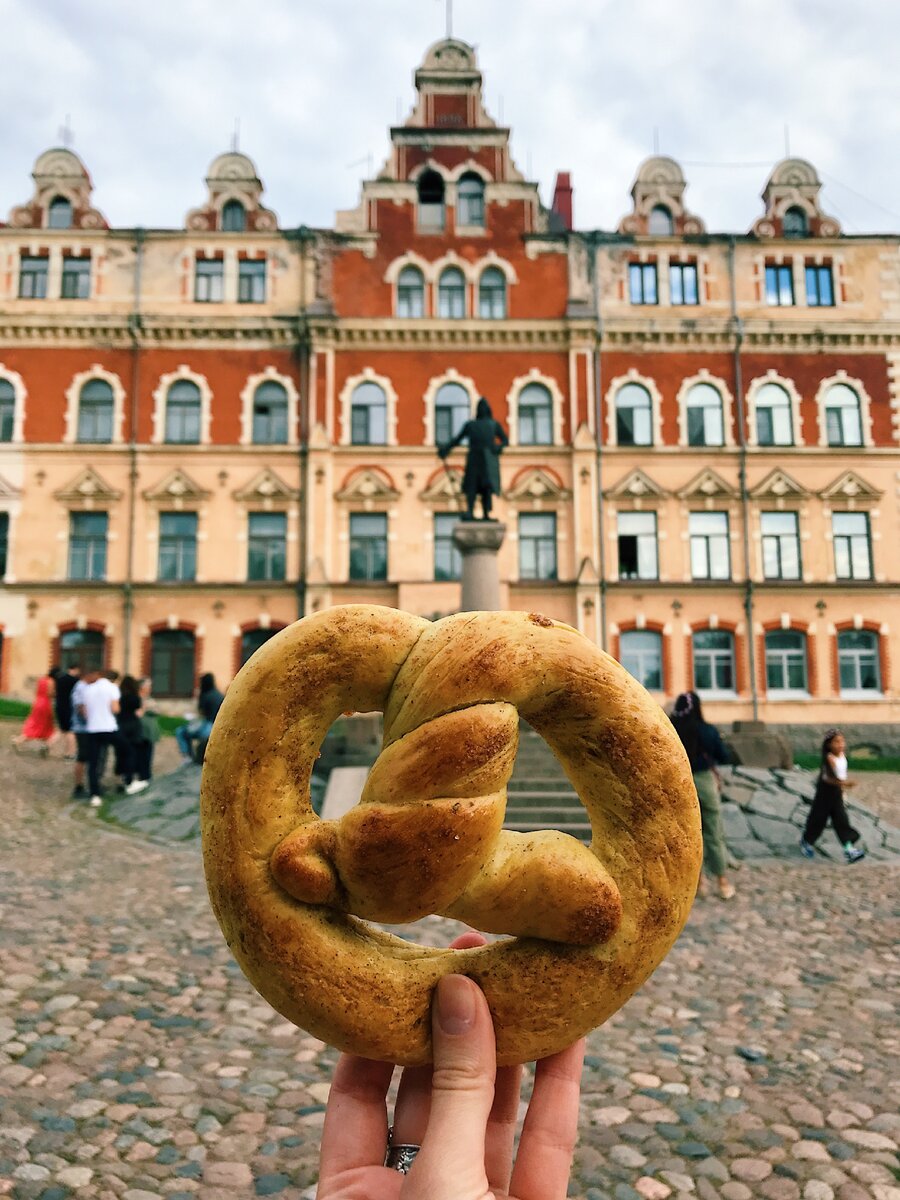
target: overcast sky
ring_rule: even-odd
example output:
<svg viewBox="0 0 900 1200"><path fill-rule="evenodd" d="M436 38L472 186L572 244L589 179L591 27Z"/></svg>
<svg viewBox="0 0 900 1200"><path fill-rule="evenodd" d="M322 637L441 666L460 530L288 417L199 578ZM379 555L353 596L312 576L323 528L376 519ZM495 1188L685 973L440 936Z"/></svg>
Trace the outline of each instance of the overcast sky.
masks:
<svg viewBox="0 0 900 1200"><path fill-rule="evenodd" d="M578 226L614 228L630 206L629 193L639 161L653 152L655 129L661 151L682 161L689 184L687 203L714 230L745 231L762 210L759 195L772 165L784 155L787 124L792 154L812 160L824 180L823 207L842 221L845 232L900 231L900 4L889 0L679 0L454 0L454 33L477 46L489 110L512 127L514 154L550 199L556 170L573 172ZM240 148L253 158L282 225L330 225L336 209L354 206L369 154L378 168L387 154L387 128L413 104L412 74L430 43L444 35L446 0L0 0L0 219L31 194L30 172L37 154L54 144L69 113L76 149L93 176L95 202L113 225L181 226L187 210L205 200L204 175L213 156L230 147L236 117L240 119Z"/></svg>

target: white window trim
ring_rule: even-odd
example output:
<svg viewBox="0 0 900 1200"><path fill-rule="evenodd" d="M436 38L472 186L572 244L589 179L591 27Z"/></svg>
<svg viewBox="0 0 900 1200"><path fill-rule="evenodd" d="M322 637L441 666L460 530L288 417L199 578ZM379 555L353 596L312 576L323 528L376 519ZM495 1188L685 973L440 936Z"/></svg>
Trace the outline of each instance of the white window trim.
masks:
<svg viewBox="0 0 900 1200"><path fill-rule="evenodd" d="M201 400L201 417L200 444L207 445L210 441L211 411L213 393L205 376L199 374L183 363L174 371L162 375L156 388L152 393L153 401L151 444L165 444L166 402L169 389L173 383L182 380L187 380L196 384L200 392ZM180 444L173 442L173 447Z"/></svg>
<svg viewBox="0 0 900 1200"><path fill-rule="evenodd" d="M123 439L125 390L119 377L98 364L94 364L87 371L76 373L66 391L65 430L62 442L68 444L77 444L77 437L80 393L84 385L94 379L99 379L108 383L112 389L114 402L112 434L111 444L123 444Z"/></svg>
<svg viewBox="0 0 900 1200"><path fill-rule="evenodd" d="M437 393L444 384L453 383L461 385L469 394L471 407L470 418L474 415L475 407L481 394L474 381L469 377L461 376L454 368L450 368L441 375L433 377L429 382L424 395L424 413L423 417L424 431L424 445L429 447L434 445L435 433L435 404Z"/></svg>
<svg viewBox="0 0 900 1200"><path fill-rule="evenodd" d="M241 406L241 422L240 445L252 445L253 419L253 403L256 390L264 382L275 382L284 387L287 394L288 406L287 420L288 424L286 445L294 446L298 444L297 425L299 394L293 380L288 376L281 374L276 368L269 366L262 372L249 376L240 394Z"/></svg>
<svg viewBox="0 0 900 1200"><path fill-rule="evenodd" d="M833 451L852 450L853 446L830 446L827 439L826 400L829 389L838 383L848 387L856 393L860 404L860 421L863 447L870 447L874 445L873 424L871 413L871 400L863 382L857 378L849 376L845 370L840 369L833 375L823 379L816 394L816 406L819 428L819 446Z"/></svg>
<svg viewBox="0 0 900 1200"><path fill-rule="evenodd" d="M629 383L636 383L644 387L649 393L651 397L652 427L653 437L652 447L630 446L624 448L638 452L643 449L658 448L663 445L662 434L662 419L661 412L662 396L655 382L651 377L643 375L632 367L628 372L613 379L608 387L605 398L606 408L607 436L609 446L618 446L617 438L616 409L615 399L620 388Z"/></svg>
<svg viewBox="0 0 900 1200"><path fill-rule="evenodd" d="M812 695L808 690L802 689L787 689L767 688L765 695L765 700L773 702L807 701L811 699Z"/></svg>
<svg viewBox="0 0 900 1200"><path fill-rule="evenodd" d="M495 250L491 250L474 264L477 275L477 282L479 282L484 271L492 267L500 270L506 278L507 282L510 286L517 284L519 280L513 265L498 255Z"/></svg>
<svg viewBox="0 0 900 1200"><path fill-rule="evenodd" d="M6 381L12 386L14 394L14 414L12 438L11 443L0 443L0 446L4 445L19 444L23 441L24 420L27 391L24 381L20 374L0 363L0 378Z"/></svg>
<svg viewBox="0 0 900 1200"><path fill-rule="evenodd" d="M468 285L476 285L480 274L479 262L472 262L461 257L454 251L450 251L431 264L431 279L436 288L439 284L441 276L448 267L456 267L461 271ZM438 306L435 304L435 312Z"/></svg>
<svg viewBox="0 0 900 1200"><path fill-rule="evenodd" d="M771 368L765 375L755 378L748 387L746 396L748 429L747 434L747 446L776 451L792 447L800 447L804 445L800 394L792 380L781 375ZM762 387L770 383L777 384L786 391L790 399L793 440L789 446L779 445L759 447L757 420L757 396Z"/></svg>
<svg viewBox="0 0 900 1200"><path fill-rule="evenodd" d="M722 404L723 436L723 447L734 447L735 441L733 434L733 414L734 402L732 394L724 380L711 374L706 368L701 368L696 374L684 379L676 398L678 417L678 445L684 447L688 447L688 412L687 399L692 388L699 384L706 384L712 387L719 393ZM690 447L694 450L715 449L718 447Z"/></svg>
<svg viewBox="0 0 900 1200"><path fill-rule="evenodd" d="M405 268L413 266L423 274L423 318L398 318L405 320L420 320L430 317L434 311L434 289L433 264L414 252L410 251L390 263L384 275L384 281L392 287L392 315L397 318L399 306L399 278Z"/></svg>
<svg viewBox="0 0 900 1200"><path fill-rule="evenodd" d="M351 446L352 423L351 419L352 397L355 390L360 384L371 382L381 387L386 396L387 403L386 426L386 446L397 446L398 396L389 378L376 373L373 369L367 367L362 372L348 378L339 396L339 445L344 446Z"/></svg>
<svg viewBox="0 0 900 1200"><path fill-rule="evenodd" d="M523 390L530 384L539 384L547 388L550 393L552 410L552 446L559 446L563 444L563 426L564 396L556 380L533 367L527 375L518 376L513 382L507 396L510 447L519 445L518 412L519 399ZM529 448L533 447L534 443L528 443Z"/></svg>

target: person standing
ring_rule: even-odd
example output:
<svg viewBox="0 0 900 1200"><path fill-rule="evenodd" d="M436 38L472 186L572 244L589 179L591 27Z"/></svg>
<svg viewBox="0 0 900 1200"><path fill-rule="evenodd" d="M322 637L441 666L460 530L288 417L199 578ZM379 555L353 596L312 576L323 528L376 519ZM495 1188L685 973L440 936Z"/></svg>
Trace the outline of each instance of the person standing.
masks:
<svg viewBox="0 0 900 1200"><path fill-rule="evenodd" d="M74 787L72 795L74 799L83 799L87 794L84 787L86 766L89 759L89 743L84 715L84 709L87 684L84 678L79 678L75 683L71 695L71 730L76 746L74 773Z"/></svg>
<svg viewBox="0 0 900 1200"><path fill-rule="evenodd" d="M695 691L679 694L676 699L671 720L687 753L700 805L703 847L704 869L717 880L718 892L723 901L734 898L735 890L726 875L727 855L722 822L717 765L725 765L731 760L716 728L704 720L700 699ZM705 887L702 875L697 894L704 894Z"/></svg>
<svg viewBox="0 0 900 1200"><path fill-rule="evenodd" d="M138 689L141 700L141 720L143 736L138 745L137 776L139 781L148 785L152 777L152 768L155 746L160 738L160 728L158 715L152 700L152 683L151 678L145 677L140 680Z"/></svg>
<svg viewBox="0 0 900 1200"><path fill-rule="evenodd" d="M822 747L821 764L815 793L800 843L801 854L811 859L815 856L815 844L830 819L836 837L843 848L847 863L853 863L865 858L865 851L856 845L860 837L859 833L850 823L843 797L844 791L855 786L854 781L847 779L848 765L846 754L846 739L840 730L832 729L826 732Z"/></svg>
<svg viewBox="0 0 900 1200"><path fill-rule="evenodd" d="M198 718L187 724L179 726L175 731L175 736L185 764L193 762L192 744L194 739L202 744L207 741L211 733L214 721L224 700L224 694L216 688L214 677L211 673L205 673L201 677L197 703L199 714Z"/></svg>
<svg viewBox="0 0 900 1200"><path fill-rule="evenodd" d="M149 784L139 778L140 746L144 739L144 731L142 722L143 710L138 681L130 675L125 675L121 681L120 694L120 705L118 715L118 772L121 776L126 794L134 794L145 789Z"/></svg>
<svg viewBox="0 0 900 1200"><path fill-rule="evenodd" d="M38 679L33 704L19 734L13 738L13 745L16 749L27 741L42 741L41 751L45 756L49 750L49 745L55 734L53 711L53 701L55 694L55 674L58 669L54 668L44 676Z"/></svg>
<svg viewBox="0 0 900 1200"><path fill-rule="evenodd" d="M84 695L83 714L87 730L88 746L88 777L91 807L99 807L102 802L102 779L108 746L115 744L117 732L117 716L120 705L120 690L116 684L95 670L91 670L87 677Z"/></svg>
<svg viewBox="0 0 900 1200"><path fill-rule="evenodd" d="M499 455L508 443L508 437L502 426L494 418L487 398L481 397L478 402L475 419L468 421L450 443L440 448L438 452L441 459L446 459L452 449L464 439L468 440L468 452L462 485L462 489L467 501L467 511L464 520L474 520L474 509L476 498L480 496L484 521L490 519L493 495L500 495L501 487L499 465Z"/></svg>

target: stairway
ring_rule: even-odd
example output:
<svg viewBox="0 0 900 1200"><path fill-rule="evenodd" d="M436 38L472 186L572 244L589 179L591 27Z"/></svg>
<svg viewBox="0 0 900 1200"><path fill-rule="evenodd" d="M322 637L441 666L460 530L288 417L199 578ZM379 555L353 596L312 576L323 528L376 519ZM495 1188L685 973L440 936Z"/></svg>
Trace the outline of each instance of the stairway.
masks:
<svg viewBox="0 0 900 1200"><path fill-rule="evenodd" d="M508 798L504 828L521 832L545 829L558 829L589 844L591 837L590 824L585 811L559 763L546 743L532 730L524 725L520 727L519 747L512 776L508 785Z"/></svg>

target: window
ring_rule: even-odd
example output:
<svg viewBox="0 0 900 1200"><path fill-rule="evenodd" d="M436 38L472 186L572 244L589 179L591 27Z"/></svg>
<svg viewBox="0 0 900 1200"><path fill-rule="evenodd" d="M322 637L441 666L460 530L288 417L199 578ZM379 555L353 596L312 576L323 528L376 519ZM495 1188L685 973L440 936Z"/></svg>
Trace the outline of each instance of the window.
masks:
<svg viewBox="0 0 900 1200"><path fill-rule="evenodd" d="M457 435L470 418L471 412L471 400L467 391L460 384L446 383L440 387L435 400L435 441L438 446L446 445Z"/></svg>
<svg viewBox="0 0 900 1200"><path fill-rule="evenodd" d="M807 264L805 269L807 302L809 306L829 307L835 305L832 270L831 265L821 265Z"/></svg>
<svg viewBox="0 0 900 1200"><path fill-rule="evenodd" d="M438 291L438 314L441 318L450 319L460 319L466 317L466 283L462 272L457 268L447 268L440 276Z"/></svg>
<svg viewBox="0 0 900 1200"><path fill-rule="evenodd" d="M692 386L687 396L687 422L688 444L692 446L722 446L724 442L724 425L722 396L716 388L706 383L699 383Z"/></svg>
<svg viewBox="0 0 900 1200"><path fill-rule="evenodd" d="M722 630L700 630L694 632L692 640L693 652L694 689L698 691L727 692L735 692L735 667L734 638L731 632Z"/></svg>
<svg viewBox="0 0 900 1200"><path fill-rule="evenodd" d="M656 305L658 301L657 276L657 267L655 263L631 263L629 267L629 282L630 302L634 305Z"/></svg>
<svg viewBox="0 0 900 1200"><path fill-rule="evenodd" d="M763 571L765 579L799 580L801 576L801 565L798 514L791 512L762 512L761 517Z"/></svg>
<svg viewBox="0 0 900 1200"><path fill-rule="evenodd" d="M66 229L71 228L73 219L73 206L67 198L57 195L51 202L48 208L47 227L53 229Z"/></svg>
<svg viewBox="0 0 900 1200"><path fill-rule="evenodd" d="M835 384L830 387L825 398L826 441L829 446L859 446L863 444L860 400L856 392L846 384Z"/></svg>
<svg viewBox="0 0 900 1200"><path fill-rule="evenodd" d="M770 306L794 306L793 278L792 267L788 265L765 265L766 303Z"/></svg>
<svg viewBox="0 0 900 1200"><path fill-rule="evenodd" d="M202 402L199 387L191 380L180 380L173 383L169 389L166 400L165 421L165 442L176 444L195 444L200 443Z"/></svg>
<svg viewBox="0 0 900 1200"><path fill-rule="evenodd" d="M351 443L355 445L387 445L387 397L382 387L376 383L368 381L360 384L354 389L351 401Z"/></svg>
<svg viewBox="0 0 900 1200"><path fill-rule="evenodd" d="M244 232L246 228L246 210L240 202L232 199L226 202L222 209L221 220L221 229L226 232Z"/></svg>
<svg viewBox="0 0 900 1200"><path fill-rule="evenodd" d="M196 577L197 539L198 514L191 512L160 513L159 541L158 580L172 582L193 581Z"/></svg>
<svg viewBox="0 0 900 1200"><path fill-rule="evenodd" d="M87 299L90 295L91 273L91 257L82 257L64 256L62 267L61 294L62 299Z"/></svg>
<svg viewBox="0 0 900 1200"><path fill-rule="evenodd" d="M244 631L241 636L240 665L243 666L252 656L259 649L280 630L270 628L257 628L250 630Z"/></svg>
<svg viewBox="0 0 900 1200"><path fill-rule="evenodd" d="M849 692L881 692L878 635L872 631L858 630L848 630L837 633L840 689L842 693Z"/></svg>
<svg viewBox="0 0 900 1200"><path fill-rule="evenodd" d="M287 522L286 513L249 513L248 579L281 581L286 579L286 556Z"/></svg>
<svg viewBox="0 0 900 1200"><path fill-rule="evenodd" d="M9 514L5 512L0 512L0 581L4 578L7 569L8 559L9 529Z"/></svg>
<svg viewBox="0 0 900 1200"><path fill-rule="evenodd" d="M12 384L7 379L0 379L0 443L12 443L15 423L15 391Z"/></svg>
<svg viewBox="0 0 900 1200"><path fill-rule="evenodd" d="M652 401L649 391L640 384L626 383L620 388L615 397L616 419L616 439L619 446L653 445Z"/></svg>
<svg viewBox="0 0 900 1200"><path fill-rule="evenodd" d="M651 512L619 512L617 528L618 534L619 579L656 579L658 575L658 564L656 514Z"/></svg>
<svg viewBox="0 0 900 1200"><path fill-rule="evenodd" d="M427 233L443 232L445 222L445 187L443 179L437 172L428 169L420 178L418 186L418 227L420 232Z"/></svg>
<svg viewBox="0 0 900 1200"><path fill-rule="evenodd" d="M195 301L206 303L222 302L224 295L224 262L220 259L199 259L195 260Z"/></svg>
<svg viewBox="0 0 900 1200"><path fill-rule="evenodd" d="M114 397L112 388L106 380L93 379L86 382L81 389L78 408L77 441L84 443L108 443L113 441L114 407Z"/></svg>
<svg viewBox="0 0 900 1200"><path fill-rule="evenodd" d="M832 517L832 525L836 578L841 579L872 579L871 545L868 514L864 513L850 512L833 512Z"/></svg>
<svg viewBox="0 0 900 1200"><path fill-rule="evenodd" d="M152 692L156 698L191 698L194 692L195 670L195 635L187 630L164 630L151 633L151 668Z"/></svg>
<svg viewBox="0 0 900 1200"><path fill-rule="evenodd" d="M674 232L674 222L670 209L662 205L656 205L651 210L648 221L648 234L659 236L672 236Z"/></svg>
<svg viewBox="0 0 900 1200"><path fill-rule="evenodd" d="M30 299L41 299L46 298L48 273L48 258L43 256L28 256L24 255L20 257L19 298Z"/></svg>
<svg viewBox="0 0 900 1200"><path fill-rule="evenodd" d="M518 524L519 546L519 574L521 580L555 580L557 576L557 545L556 514L520 514Z"/></svg>
<svg viewBox="0 0 900 1200"><path fill-rule="evenodd" d="M435 514L434 521L434 580L439 581L460 580L462 572L462 557L453 540L453 530L460 518L455 514Z"/></svg>
<svg viewBox="0 0 900 1200"><path fill-rule="evenodd" d="M370 514L352 513L350 517L350 579L359 581L368 580L387 580L387 514Z"/></svg>
<svg viewBox="0 0 900 1200"><path fill-rule="evenodd" d="M479 316L484 319L504 319L507 315L507 290L506 279L500 268L492 267L485 270L482 274L479 281Z"/></svg>
<svg viewBox="0 0 900 1200"><path fill-rule="evenodd" d="M68 576L70 580L85 581L100 581L105 579L106 573L108 514L95 512L70 513Z"/></svg>
<svg viewBox="0 0 900 1200"><path fill-rule="evenodd" d="M254 394L252 420L252 443L260 445L282 445L288 443L288 398L286 390L283 385L275 381L265 381L258 386Z"/></svg>
<svg viewBox="0 0 900 1200"><path fill-rule="evenodd" d="M413 266L407 266L400 272L397 288L397 316L401 318L420 318L424 317L425 286L423 274L419 269Z"/></svg>
<svg viewBox="0 0 900 1200"><path fill-rule="evenodd" d="M459 181L457 192L458 199L457 220L457 225L471 227L483 227L485 223L485 185L481 178L474 174L466 173Z"/></svg>
<svg viewBox="0 0 900 1200"><path fill-rule="evenodd" d="M238 303L264 303L266 299L266 283L267 265L265 259L241 259L238 264Z"/></svg>
<svg viewBox="0 0 900 1200"><path fill-rule="evenodd" d="M692 578L696 580L730 580L729 520L726 512L692 512L689 516L689 529Z"/></svg>
<svg viewBox="0 0 900 1200"><path fill-rule="evenodd" d="M774 383L766 383L757 392L755 405L756 411L757 441L759 446L785 446L794 444L794 436L790 396L784 388Z"/></svg>
<svg viewBox="0 0 900 1200"><path fill-rule="evenodd" d="M765 634L765 652L766 684L769 691L806 693L808 689L808 679L806 635L798 631L774 631Z"/></svg>
<svg viewBox="0 0 900 1200"><path fill-rule="evenodd" d="M79 668L83 674L89 670L103 670L105 663L105 638L102 632L91 630L76 630L62 631L59 642L59 658L61 669L65 671L74 666Z"/></svg>
<svg viewBox="0 0 900 1200"><path fill-rule="evenodd" d="M518 440L520 445L553 445L553 401L549 389L541 383L530 383L523 388L518 397Z"/></svg>
<svg viewBox="0 0 900 1200"><path fill-rule="evenodd" d="M671 262L669 274L670 282L670 301L673 306L695 306L699 304L698 271L696 263L683 263Z"/></svg>
<svg viewBox="0 0 900 1200"><path fill-rule="evenodd" d="M620 639L620 663L642 686L651 691L663 691L662 662L662 639L660 633L644 630L635 630L622 633Z"/></svg>
<svg viewBox="0 0 900 1200"><path fill-rule="evenodd" d="M785 238L800 238L808 236L809 230L808 216L804 210L797 206L792 206L785 212L783 220L783 233Z"/></svg>

